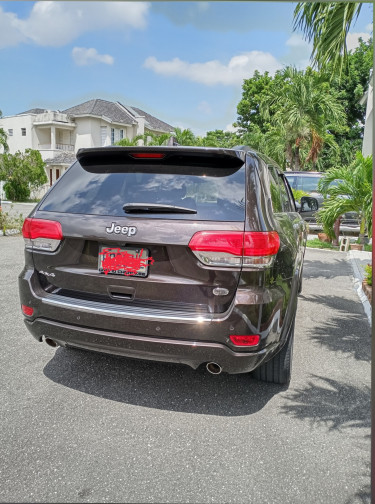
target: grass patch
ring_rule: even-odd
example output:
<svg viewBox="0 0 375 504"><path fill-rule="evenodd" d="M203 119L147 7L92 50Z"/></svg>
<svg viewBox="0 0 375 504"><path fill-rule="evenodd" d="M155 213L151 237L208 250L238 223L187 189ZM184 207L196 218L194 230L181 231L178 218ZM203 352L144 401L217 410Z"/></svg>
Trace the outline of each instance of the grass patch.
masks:
<svg viewBox="0 0 375 504"><path fill-rule="evenodd" d="M372 245L366 244L364 246L364 250L370 252L372 252Z"/></svg>
<svg viewBox="0 0 375 504"><path fill-rule="evenodd" d="M309 239L306 243L306 246L312 248L317 248L326 249L337 250L337 247L335 247L330 243L325 242L321 242L317 237L316 239L310 240Z"/></svg>

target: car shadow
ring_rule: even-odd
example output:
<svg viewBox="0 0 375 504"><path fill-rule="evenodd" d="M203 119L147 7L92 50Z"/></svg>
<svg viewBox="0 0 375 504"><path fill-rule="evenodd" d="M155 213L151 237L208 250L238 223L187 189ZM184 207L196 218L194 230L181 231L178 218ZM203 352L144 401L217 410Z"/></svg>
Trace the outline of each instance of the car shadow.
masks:
<svg viewBox="0 0 375 504"><path fill-rule="evenodd" d="M322 305L326 307L330 308L330 316L329 320L324 320L323 324L316 323L313 328L305 330L308 337L317 344L325 346L329 350L346 354L358 360L370 362L371 358L371 329L363 314L363 309L360 303L354 305L351 300L335 296L319 295L301 296L305 301Z"/></svg>
<svg viewBox="0 0 375 504"><path fill-rule="evenodd" d="M140 360L59 347L53 357L46 365L43 371L46 377L56 383L84 393L111 400L145 407L173 411L222 416L234 416L251 415L261 410L274 395L287 390L287 386L281 386L258 382L248 374L230 375L223 373L219 375L211 375L203 367L196 370L184 365Z"/></svg>
<svg viewBox="0 0 375 504"><path fill-rule="evenodd" d="M310 379L305 386L295 388L283 394L284 402L280 409L281 414L287 415L300 420L306 420L310 423L312 427L325 426L329 431L360 428L370 429L371 423L370 398L370 387L365 385L357 386L325 377L315 375L311 375Z"/></svg>
<svg viewBox="0 0 375 504"><path fill-rule="evenodd" d="M326 262L312 259L305 257L304 262L304 279L309 278L320 279L318 278L331 279L338 277L346 276L350 276L352 273L351 267L347 261L343 258L331 258L330 262ZM322 251L319 249L310 249L308 250L317 250Z"/></svg>

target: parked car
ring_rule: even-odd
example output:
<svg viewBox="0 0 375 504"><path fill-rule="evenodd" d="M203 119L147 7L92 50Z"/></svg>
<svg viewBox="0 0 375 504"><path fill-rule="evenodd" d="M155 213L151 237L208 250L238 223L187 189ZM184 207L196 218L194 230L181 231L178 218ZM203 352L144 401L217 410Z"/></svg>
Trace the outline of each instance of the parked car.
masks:
<svg viewBox="0 0 375 504"><path fill-rule="evenodd" d="M323 195L318 192L318 183L325 174L321 172L311 172L289 171L284 173L292 189L304 191L313 197L318 201L318 209L315 211L307 211L303 213L303 217L309 225L309 229L314 230L319 230L322 226L316 222L316 212L322 204L324 200ZM359 224L357 212L347 212L342 217L340 225L341 231L350 232L355 232L359 233ZM298 201L296 204L298 209L300 206Z"/></svg>
<svg viewBox="0 0 375 504"><path fill-rule="evenodd" d="M301 288L307 225L296 210L293 197L284 175L274 163L247 147L230 149L179 147L107 147L78 150L76 161L53 186L25 221L23 228L25 244L25 266L19 277L20 300L27 328L36 339L54 346L73 347L143 359L183 363L195 368L204 364L212 374L253 372L259 380L283 384L290 380L297 296Z"/></svg>

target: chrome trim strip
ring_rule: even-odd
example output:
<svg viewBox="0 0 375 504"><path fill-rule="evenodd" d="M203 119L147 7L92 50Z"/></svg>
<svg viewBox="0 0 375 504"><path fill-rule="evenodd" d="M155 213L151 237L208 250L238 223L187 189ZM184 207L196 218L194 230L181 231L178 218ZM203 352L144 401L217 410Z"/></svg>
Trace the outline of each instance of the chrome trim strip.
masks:
<svg viewBox="0 0 375 504"><path fill-rule="evenodd" d="M45 304L64 308L104 314L119 317L142 320L169 321L197 324L200 323L210 323L217 320L219 315L221 321L228 316L228 312L220 314L190 314L180 311L154 309L132 306L123 306L77 299L66 297L63 298L54 294L51 294L46 297L38 298Z"/></svg>

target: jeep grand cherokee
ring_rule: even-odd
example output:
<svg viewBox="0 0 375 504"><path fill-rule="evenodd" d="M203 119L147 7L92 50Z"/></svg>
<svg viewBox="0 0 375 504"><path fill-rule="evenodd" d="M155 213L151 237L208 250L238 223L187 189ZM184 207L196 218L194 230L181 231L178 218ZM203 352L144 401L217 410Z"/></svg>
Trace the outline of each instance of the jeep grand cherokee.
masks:
<svg viewBox="0 0 375 504"><path fill-rule="evenodd" d="M247 147L224 149L173 146L169 147L107 147L78 150L76 161L55 184L24 222L25 266L19 277L20 300L27 328L38 341L45 341L52 346L74 347L136 358L183 363L195 368L204 364L211 373L254 373L258 379L276 383L288 383L290 379L297 295L301 287L303 261L306 238L306 226L296 208L288 183L276 164Z"/></svg>

